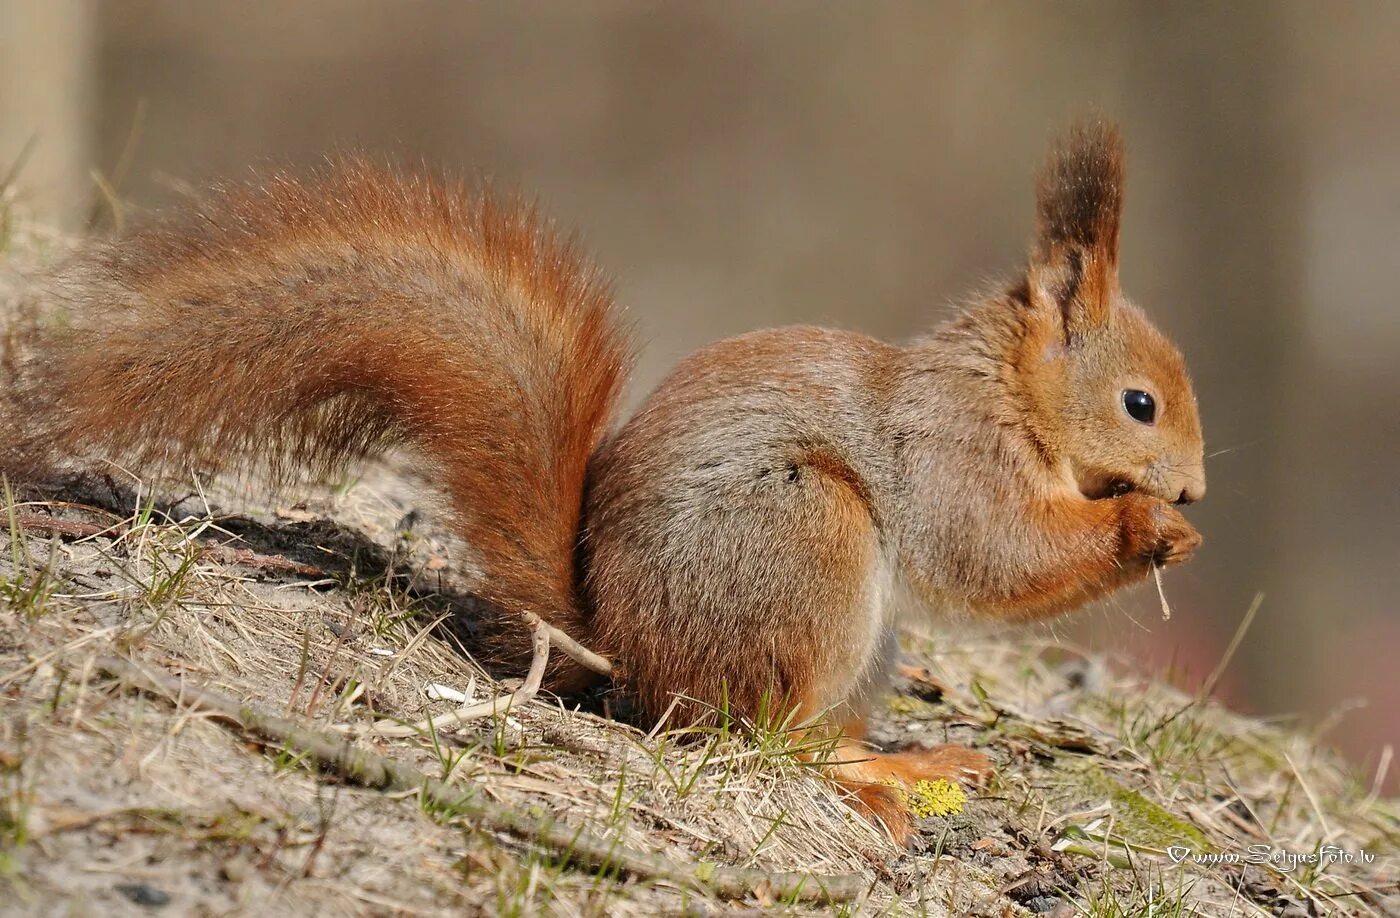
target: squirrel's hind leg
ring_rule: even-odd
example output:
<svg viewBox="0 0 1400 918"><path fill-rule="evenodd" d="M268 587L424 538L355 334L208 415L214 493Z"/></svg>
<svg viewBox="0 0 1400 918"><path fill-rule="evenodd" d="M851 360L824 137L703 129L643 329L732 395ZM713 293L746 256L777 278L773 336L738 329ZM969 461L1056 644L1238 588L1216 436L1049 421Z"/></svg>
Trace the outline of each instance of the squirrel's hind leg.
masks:
<svg viewBox="0 0 1400 918"><path fill-rule="evenodd" d="M593 601L592 624L598 645L620 664L624 686L646 714L675 727L714 718L718 711L759 726L789 726L829 712L848 711L848 702L877 664L885 623L887 593L879 540L868 505L858 490L812 463L777 460L707 462L666 480L647 475L640 487L597 494L591 515L589 588Z"/></svg>
<svg viewBox="0 0 1400 918"><path fill-rule="evenodd" d="M926 749L912 749L895 753L877 753L860 742L865 730L862 721L852 721L844 726L823 767L827 775L846 795L847 801L859 812L883 825L897 844L906 845L914 834L913 817L907 795L919 781L945 780L975 786L984 783L993 773L992 761L981 752L957 745L942 745Z"/></svg>
<svg viewBox="0 0 1400 918"><path fill-rule="evenodd" d="M596 494L591 514L589 588L594 604L592 622L599 647L620 663L624 684L645 713L675 727L712 719L721 709L741 721L784 728L801 724L793 738L814 741L802 755L848 793L849 802L905 843L914 829L905 792L922 779L970 780L990 771L990 762L978 753L956 747L876 754L859 741L865 733L858 714L882 688L898 649L892 628L893 581L860 479L834 456L810 448L789 462L756 463L757 473L749 478L741 461L693 462L685 475L639 477L632 488L606 487ZM635 449L655 448L659 440L643 440ZM670 511L664 519L650 519L660 507Z"/></svg>
<svg viewBox="0 0 1400 918"><path fill-rule="evenodd" d="M827 777L842 791L847 802L870 821L884 826L897 844L906 845L915 833L908 795L920 781L946 780L973 786L982 784L994 772L991 760L980 752L959 745L941 745L929 748L911 748L892 753L877 752L864 743L868 730L866 719L875 699L890 689L890 678L899 664L897 633L893 627L889 628L877 659L872 662L872 673L865 686L852 697L834 743L820 760Z"/></svg>
<svg viewBox="0 0 1400 918"><path fill-rule="evenodd" d="M885 633L876 658L870 662L867 677L843 707L847 714L840 721L840 731L833 749L825 758L825 771L855 809L873 821L884 825L896 842L904 845L914 835L907 795L919 781L947 780L970 785L981 785L994 772L991 760L980 752L959 745L943 745L927 748L911 748L892 753L877 752L865 744L868 714L880 698L892 689L891 682L895 671L901 668L897 628L892 623Z"/></svg>

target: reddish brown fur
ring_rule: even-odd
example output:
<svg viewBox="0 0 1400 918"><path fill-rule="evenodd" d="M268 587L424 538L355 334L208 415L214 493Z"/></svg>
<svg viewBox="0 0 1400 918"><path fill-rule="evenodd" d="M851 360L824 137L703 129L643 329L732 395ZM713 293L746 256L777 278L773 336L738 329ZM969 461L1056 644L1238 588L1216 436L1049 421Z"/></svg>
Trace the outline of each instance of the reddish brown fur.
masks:
<svg viewBox="0 0 1400 918"><path fill-rule="evenodd" d="M875 753L853 740L838 741L827 770L838 787L850 795L857 808L884 826L898 844L906 844L915 832L906 794L921 780L944 780L977 785L993 774L992 763L984 754L964 747L947 745L895 753Z"/></svg>
<svg viewBox="0 0 1400 918"><path fill-rule="evenodd" d="M462 535L483 559L488 596L509 608L528 608L566 626L574 625L573 564L586 464L609 421L629 358L602 279L528 209L462 187L351 160L304 182L277 175L261 185L222 187L195 210L96 251L64 270L55 287L76 324L52 335L27 373L26 397L46 406L14 456L100 454L150 465L171 458L176 471L269 462L276 474L332 467L401 440L413 446L442 480Z"/></svg>
<svg viewBox="0 0 1400 918"><path fill-rule="evenodd" d="M1052 149L1037 183L1038 239L1046 255L1050 246L1069 246L1084 249L1098 249L1116 264L1124 172L1123 140L1116 128L1104 122L1090 122L1074 126Z"/></svg>
<svg viewBox="0 0 1400 918"><path fill-rule="evenodd" d="M660 716L680 693L682 721L725 698L733 711L753 716L767 689L806 717L830 709L846 724L859 715L890 661L879 629L892 629L900 583L925 608L950 608L1009 621L1058 615L1144 577L1155 563L1178 563L1191 555L1201 538L1169 501L1203 494L1200 427L1188 376L1177 350L1120 295L1116 272L1121 143L1108 127L1078 131L1052 159L1039 184L1040 230L1024 279L909 348L894 348L857 335L805 328L750 334L712 346L683 362L599 454L587 513L590 549L587 582L595 640L621 660L644 709ZM877 755L846 745L863 762L831 768L832 775L899 837L909 826L895 793L879 782L941 777L979 760L975 753ZM1147 428L1122 413L1124 387L1148 387L1162 402L1158 424ZM1119 480L1137 489L1117 499L1094 499Z"/></svg>
<svg viewBox="0 0 1400 918"><path fill-rule="evenodd" d="M527 212L428 181L350 164L308 185L277 177L259 188L226 190L190 219L157 227L84 260L65 275L76 325L45 340L8 412L25 405L38 424L1 458L12 465L85 452L221 464L246 455L279 460L283 469L334 464L400 440L413 444L439 474L464 535L485 559L489 595L504 607L537 610L615 661L618 680L648 716L695 720L722 705L741 718L821 717L846 726L828 773L901 839L911 826L898 794L881 783L985 773L981 754L948 748L884 755L859 746L860 721L894 661L897 622L912 608L1026 621L1066 611L1190 556L1201 538L1173 505L1204 494L1200 422L1182 356L1117 289L1122 152L1116 131L1100 125L1075 132L1051 158L1038 184L1039 232L1023 277L922 340L900 348L850 333L805 327L754 333L710 346L683 362L621 430L600 445L626 360L601 283ZM1124 388L1149 390L1160 404L1154 425L1132 420L1121 405Z"/></svg>
<svg viewBox="0 0 1400 918"><path fill-rule="evenodd" d="M1038 227L1037 247L1031 272L1032 284L1057 287L1055 297L1061 301L1077 301L1088 318L1096 322L1106 316L1117 292L1117 262L1124 168L1123 142L1115 127L1099 122L1075 126L1051 152L1037 183ZM1067 312L1065 325L1068 335L1081 334L1089 327Z"/></svg>

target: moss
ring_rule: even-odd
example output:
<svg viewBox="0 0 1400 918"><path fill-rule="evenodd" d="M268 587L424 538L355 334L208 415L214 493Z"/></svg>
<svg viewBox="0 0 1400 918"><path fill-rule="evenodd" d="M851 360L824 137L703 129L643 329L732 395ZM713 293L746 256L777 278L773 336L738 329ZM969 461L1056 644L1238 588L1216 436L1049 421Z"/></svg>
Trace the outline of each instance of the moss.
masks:
<svg viewBox="0 0 1400 918"><path fill-rule="evenodd" d="M1086 792L1097 797L1107 797L1113 806L1115 831L1131 843L1159 848L1180 844L1187 844L1197 851L1205 851L1211 848L1204 834L1192 824L1168 811L1139 793L1126 787L1098 768L1086 767L1080 771Z"/></svg>
<svg viewBox="0 0 1400 918"><path fill-rule="evenodd" d="M916 697L905 695L889 695L886 700L886 707L893 714L905 716L931 716L935 709L931 703Z"/></svg>

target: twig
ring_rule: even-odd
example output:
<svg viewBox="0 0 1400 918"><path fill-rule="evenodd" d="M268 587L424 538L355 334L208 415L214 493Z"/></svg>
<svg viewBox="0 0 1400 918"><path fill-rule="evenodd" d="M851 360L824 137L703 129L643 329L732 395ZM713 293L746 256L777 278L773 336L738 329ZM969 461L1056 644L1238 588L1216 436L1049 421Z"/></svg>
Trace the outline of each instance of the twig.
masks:
<svg viewBox="0 0 1400 918"><path fill-rule="evenodd" d="M184 705L231 723L248 735L296 750L322 771L374 789L417 793L448 812L462 816L491 831L499 832L561 852L578 864L602 870L613 869L641 878L673 882L728 898L741 898L758 892L787 901L836 902L855 900L866 888L866 880L856 875L823 876L701 864L687 867L655 853L634 850L595 832L526 814L490 800L480 789L469 785L451 786L345 740L261 711L227 696L190 685L170 675L124 659L101 656L96 664L104 673L178 706Z"/></svg>
<svg viewBox="0 0 1400 918"><path fill-rule="evenodd" d="M366 730L367 735L386 737L403 737L435 733L474 719L499 715L533 699L538 692L548 661L553 629L537 617L527 613L527 620L532 626L533 657L525 681L518 689L485 702L467 703L452 711L412 725L377 723Z"/></svg>
<svg viewBox="0 0 1400 918"><path fill-rule="evenodd" d="M521 618L532 628L532 661L524 683L514 691L483 702L466 703L453 711L412 724L377 723L366 729L366 735L382 737L405 737L436 733L479 718L496 716L527 703L537 695L547 666L551 645L556 646L572 658L596 672L608 674L612 671L609 661L586 648L532 612L524 611ZM353 732L353 727L336 728L345 732Z"/></svg>
<svg viewBox="0 0 1400 918"><path fill-rule="evenodd" d="M266 555L254 552L249 549L237 549L219 545L203 546L201 551L202 555L212 561L264 570L291 573L302 576L319 578L326 576L326 572L315 566L293 561L281 555Z"/></svg>
<svg viewBox="0 0 1400 918"><path fill-rule="evenodd" d="M533 612L526 611L521 614L526 622L534 629L542 625L548 632L550 643L561 652L591 671L608 677L612 672L612 665L609 660L590 650L556 627L545 622Z"/></svg>
<svg viewBox="0 0 1400 918"><path fill-rule="evenodd" d="M1152 572L1154 578L1162 609L1163 621L1169 621L1171 618L1171 610L1164 591L1162 580L1162 564L1153 563Z"/></svg>
<svg viewBox="0 0 1400 918"><path fill-rule="evenodd" d="M113 532L120 526L101 526L89 523L60 519L39 514L16 514L16 523L21 530L28 531L40 530L72 538L88 538L102 533Z"/></svg>

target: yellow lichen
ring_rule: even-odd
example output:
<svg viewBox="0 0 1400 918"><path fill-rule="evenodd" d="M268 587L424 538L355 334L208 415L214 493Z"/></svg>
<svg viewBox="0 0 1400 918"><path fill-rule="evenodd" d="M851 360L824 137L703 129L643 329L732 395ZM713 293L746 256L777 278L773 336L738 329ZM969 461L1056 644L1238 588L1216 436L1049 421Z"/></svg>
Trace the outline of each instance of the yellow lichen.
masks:
<svg viewBox="0 0 1400 918"><path fill-rule="evenodd" d="M894 779L886 778L877 782L895 789L916 818L956 815L963 811L967 801L965 793L958 784L944 779L916 781L911 790Z"/></svg>
<svg viewBox="0 0 1400 918"><path fill-rule="evenodd" d="M912 813L918 818L954 815L962 813L968 799L959 784L943 779L936 780L921 780L915 783L907 797Z"/></svg>

